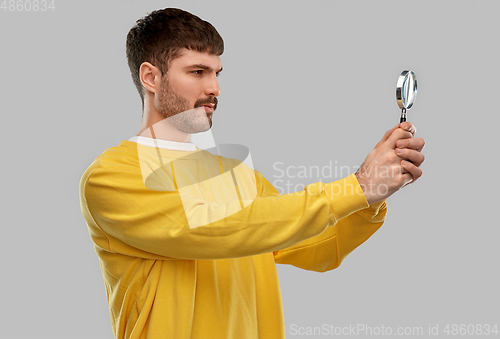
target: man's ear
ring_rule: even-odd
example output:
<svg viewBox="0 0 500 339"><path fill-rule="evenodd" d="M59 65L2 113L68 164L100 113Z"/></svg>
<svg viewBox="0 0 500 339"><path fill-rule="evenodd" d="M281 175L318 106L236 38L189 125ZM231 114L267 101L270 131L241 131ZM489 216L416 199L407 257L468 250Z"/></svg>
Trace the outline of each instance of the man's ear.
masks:
<svg viewBox="0 0 500 339"><path fill-rule="evenodd" d="M143 87L151 92L156 93L159 89L159 85L161 81L161 72L158 67L155 66L148 62L143 62L140 66L139 73L140 77Z"/></svg>

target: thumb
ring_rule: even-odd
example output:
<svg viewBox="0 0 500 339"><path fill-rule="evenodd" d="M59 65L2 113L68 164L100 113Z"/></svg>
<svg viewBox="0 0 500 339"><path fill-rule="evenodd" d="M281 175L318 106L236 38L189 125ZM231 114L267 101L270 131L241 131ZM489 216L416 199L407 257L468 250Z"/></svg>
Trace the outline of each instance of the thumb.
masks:
<svg viewBox="0 0 500 339"><path fill-rule="evenodd" d="M401 128L404 130L409 132L414 136L416 132L416 126L407 121L406 122L400 123L399 126Z"/></svg>

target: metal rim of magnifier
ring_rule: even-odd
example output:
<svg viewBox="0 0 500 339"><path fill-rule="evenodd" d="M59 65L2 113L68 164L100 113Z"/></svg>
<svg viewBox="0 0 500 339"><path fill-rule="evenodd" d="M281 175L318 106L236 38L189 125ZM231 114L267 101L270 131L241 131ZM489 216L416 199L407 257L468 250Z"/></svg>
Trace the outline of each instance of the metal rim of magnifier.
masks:
<svg viewBox="0 0 500 339"><path fill-rule="evenodd" d="M404 70L399 77L397 82L396 93L396 97L398 106L402 109L409 109L412 107L416 97L417 93L417 79L415 73L411 70ZM406 79L410 75L413 80L413 84L414 92L412 100L404 105L402 97L402 89Z"/></svg>

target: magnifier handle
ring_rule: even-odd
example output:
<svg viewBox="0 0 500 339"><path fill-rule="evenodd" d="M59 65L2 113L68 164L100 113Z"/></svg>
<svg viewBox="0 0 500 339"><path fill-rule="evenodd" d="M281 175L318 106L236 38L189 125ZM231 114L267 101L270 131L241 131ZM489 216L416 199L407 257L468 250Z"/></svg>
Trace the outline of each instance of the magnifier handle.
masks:
<svg viewBox="0 0 500 339"><path fill-rule="evenodd" d="M402 111L400 119L400 123L405 122L406 122L406 109L403 108Z"/></svg>

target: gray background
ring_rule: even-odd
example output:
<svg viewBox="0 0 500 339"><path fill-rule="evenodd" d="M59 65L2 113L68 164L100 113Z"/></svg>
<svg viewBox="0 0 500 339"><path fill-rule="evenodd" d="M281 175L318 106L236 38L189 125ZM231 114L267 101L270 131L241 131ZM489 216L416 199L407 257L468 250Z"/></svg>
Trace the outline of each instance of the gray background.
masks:
<svg viewBox="0 0 500 339"><path fill-rule="evenodd" d="M79 178L98 154L137 133L141 120L141 102L131 80L125 56L125 37L135 21L153 10L166 7L181 7L214 24L225 40L219 109L215 112L213 134L217 143L234 143L249 146L255 167L272 183L280 173L273 166L278 161L287 166L358 166L387 129L398 123L399 113L394 94L397 77L403 69L415 70L420 84L416 104L409 112L409 120L418 127L417 135L426 139L424 176L389 199L389 212L384 227L346 259L339 269L325 273L308 272L289 266L278 265L288 337L314 338L291 334L292 327L334 326L423 327L426 339L429 325L443 329L448 324L499 324L498 223L497 137L499 124L497 66L500 59L498 1L221 1L55 1L55 11L0 11L1 65L0 109L3 119L1 212L2 227L1 338L113 338L100 268L79 205L78 190ZM292 185L309 184L320 178L290 178ZM339 178L322 178L328 182Z"/></svg>

